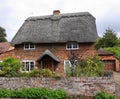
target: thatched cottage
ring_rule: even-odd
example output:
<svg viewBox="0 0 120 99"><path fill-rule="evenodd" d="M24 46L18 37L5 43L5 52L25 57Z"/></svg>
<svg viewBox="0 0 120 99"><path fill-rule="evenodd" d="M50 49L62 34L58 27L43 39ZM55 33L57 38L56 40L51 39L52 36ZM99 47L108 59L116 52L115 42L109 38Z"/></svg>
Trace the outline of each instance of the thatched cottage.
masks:
<svg viewBox="0 0 120 99"><path fill-rule="evenodd" d="M54 10L53 15L43 16L30 17L27 19L25 21L14 37L11 42L14 45L15 49L15 53L16 57L20 59L25 66L26 70L24 71L30 71L34 68L48 68L53 71L57 68L59 68L62 73L65 69L65 64L70 62L67 60L71 57L76 56L79 58L83 59L90 56L95 55L96 51L94 47L94 41L95 43L98 37L96 29L96 26L95 19L90 13L86 12L74 13L62 14L61 15L59 10Z"/></svg>

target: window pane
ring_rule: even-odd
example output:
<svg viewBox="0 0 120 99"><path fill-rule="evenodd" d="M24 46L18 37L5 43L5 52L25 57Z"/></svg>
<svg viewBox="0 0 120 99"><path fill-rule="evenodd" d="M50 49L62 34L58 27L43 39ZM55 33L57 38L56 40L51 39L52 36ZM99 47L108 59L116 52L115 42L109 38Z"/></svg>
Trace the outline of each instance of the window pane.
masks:
<svg viewBox="0 0 120 99"><path fill-rule="evenodd" d="M78 46L77 42L73 42L73 48L78 48Z"/></svg>
<svg viewBox="0 0 120 99"><path fill-rule="evenodd" d="M29 49L29 44L24 44L24 48L27 49Z"/></svg>
<svg viewBox="0 0 120 99"><path fill-rule="evenodd" d="M35 45L34 44L30 44L30 48L35 48Z"/></svg>
<svg viewBox="0 0 120 99"><path fill-rule="evenodd" d="M29 71L29 62L26 62L26 71Z"/></svg>
<svg viewBox="0 0 120 99"><path fill-rule="evenodd" d="M33 70L34 68L34 62L30 62L30 70Z"/></svg>
<svg viewBox="0 0 120 99"><path fill-rule="evenodd" d="M71 42L68 42L67 45L68 50L70 48L72 48Z"/></svg>
<svg viewBox="0 0 120 99"><path fill-rule="evenodd" d="M22 71L25 71L26 63L24 62L22 62L23 66L22 67Z"/></svg>

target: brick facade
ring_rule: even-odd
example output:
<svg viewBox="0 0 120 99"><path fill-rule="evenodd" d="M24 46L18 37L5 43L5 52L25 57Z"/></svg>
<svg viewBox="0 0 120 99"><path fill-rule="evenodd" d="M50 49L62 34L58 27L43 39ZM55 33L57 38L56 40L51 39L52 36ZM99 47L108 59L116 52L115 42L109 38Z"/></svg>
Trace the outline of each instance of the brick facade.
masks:
<svg viewBox="0 0 120 99"><path fill-rule="evenodd" d="M14 48L13 50L8 51L1 54L0 55L0 61L1 61L9 57L13 57L16 58L15 52Z"/></svg>
<svg viewBox="0 0 120 99"><path fill-rule="evenodd" d="M2 55L0 55L0 60L9 57L7 56L12 56L17 58L21 60L21 61L26 60L33 60L35 61L35 65L37 69L38 67L39 69L40 65L37 61L37 60L43 53L46 49L49 49L54 55L60 59L60 64L59 62L57 67L61 69L60 70L62 73L64 70L64 60L67 60L69 55L70 55L71 51L72 52L76 53L77 57L81 59L95 55L96 51L94 48L93 43L85 43L85 44L83 43L79 44L79 49L75 50L66 50L66 43L58 43L56 44L37 44L35 45L35 49L33 50L24 50L24 44L17 45L15 46L15 50L10 52L5 53Z"/></svg>

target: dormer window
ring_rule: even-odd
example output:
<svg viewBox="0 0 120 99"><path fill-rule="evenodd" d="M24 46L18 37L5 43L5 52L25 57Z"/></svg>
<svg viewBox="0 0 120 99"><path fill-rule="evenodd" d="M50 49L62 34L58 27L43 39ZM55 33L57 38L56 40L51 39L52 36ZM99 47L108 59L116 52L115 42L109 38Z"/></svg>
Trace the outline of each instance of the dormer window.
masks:
<svg viewBox="0 0 120 99"><path fill-rule="evenodd" d="M35 49L35 44L31 43L25 43L24 46L25 51L26 50L30 50Z"/></svg>
<svg viewBox="0 0 120 99"><path fill-rule="evenodd" d="M70 50L79 49L78 43L76 42L67 42L66 47L67 50Z"/></svg>

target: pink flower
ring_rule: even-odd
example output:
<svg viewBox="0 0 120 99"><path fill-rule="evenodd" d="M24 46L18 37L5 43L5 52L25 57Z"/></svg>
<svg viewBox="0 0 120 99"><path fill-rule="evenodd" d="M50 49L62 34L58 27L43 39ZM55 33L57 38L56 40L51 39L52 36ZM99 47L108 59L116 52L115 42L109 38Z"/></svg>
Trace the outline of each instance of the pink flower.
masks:
<svg viewBox="0 0 120 99"><path fill-rule="evenodd" d="M56 68L56 71L59 71L59 68Z"/></svg>

